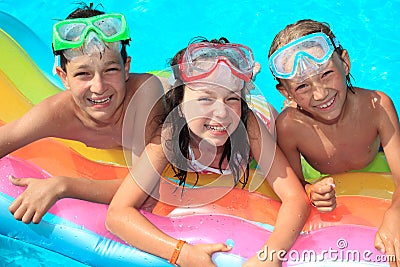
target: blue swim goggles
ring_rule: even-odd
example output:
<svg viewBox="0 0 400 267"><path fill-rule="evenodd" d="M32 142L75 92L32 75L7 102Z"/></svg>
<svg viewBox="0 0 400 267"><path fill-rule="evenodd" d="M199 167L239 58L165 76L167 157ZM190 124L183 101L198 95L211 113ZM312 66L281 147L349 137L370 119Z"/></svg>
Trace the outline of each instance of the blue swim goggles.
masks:
<svg viewBox="0 0 400 267"><path fill-rule="evenodd" d="M339 47L339 43L335 37L332 41L326 34L319 32L318 33L314 33L304 36L289 43L275 51L269 58L269 65L272 73L276 78L287 79L292 79L298 82L304 81L306 79L319 73L321 69L324 69L325 65L331 57L335 49Z"/></svg>

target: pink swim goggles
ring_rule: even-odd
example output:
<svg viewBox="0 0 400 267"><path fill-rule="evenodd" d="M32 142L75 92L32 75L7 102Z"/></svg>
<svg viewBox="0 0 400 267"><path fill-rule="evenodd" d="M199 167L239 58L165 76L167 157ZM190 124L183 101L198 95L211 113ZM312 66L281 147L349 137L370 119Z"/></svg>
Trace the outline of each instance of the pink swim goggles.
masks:
<svg viewBox="0 0 400 267"><path fill-rule="evenodd" d="M202 42L189 45L186 50L179 63L179 68L182 80L186 82L190 82L204 78L210 75L216 68L220 62L224 62L230 69L233 75L247 82L251 81L254 62L253 53L249 47L243 45L227 43L226 44L203 42Z"/></svg>

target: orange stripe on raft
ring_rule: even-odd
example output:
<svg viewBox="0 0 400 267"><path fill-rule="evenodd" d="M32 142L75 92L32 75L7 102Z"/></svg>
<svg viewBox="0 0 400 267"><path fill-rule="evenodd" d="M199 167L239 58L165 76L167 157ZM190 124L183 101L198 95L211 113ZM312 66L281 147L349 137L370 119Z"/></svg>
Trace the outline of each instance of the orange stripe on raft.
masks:
<svg viewBox="0 0 400 267"><path fill-rule="evenodd" d="M92 161L83 157L70 148L51 138L46 138L30 144L10 154L26 160L37 165L49 173L53 176L59 176L80 177L96 179L100 180L121 178L125 178L128 173L128 168L109 164Z"/></svg>

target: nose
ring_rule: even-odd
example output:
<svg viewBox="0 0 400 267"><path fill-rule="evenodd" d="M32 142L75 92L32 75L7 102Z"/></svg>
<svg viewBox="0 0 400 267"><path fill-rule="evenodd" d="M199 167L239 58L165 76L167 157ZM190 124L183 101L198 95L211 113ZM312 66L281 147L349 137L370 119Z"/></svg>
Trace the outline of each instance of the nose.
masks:
<svg viewBox="0 0 400 267"><path fill-rule="evenodd" d="M99 95L103 94L106 90L106 88L105 83L103 78L101 74L96 73L93 77L92 81L91 92Z"/></svg>
<svg viewBox="0 0 400 267"><path fill-rule="evenodd" d="M313 95L314 100L322 100L326 98L328 94L328 92L324 87L322 84L314 84Z"/></svg>
<svg viewBox="0 0 400 267"><path fill-rule="evenodd" d="M213 114L217 117L221 118L225 118L227 116L228 112L228 107L224 102L220 101L215 101L214 105L214 109Z"/></svg>

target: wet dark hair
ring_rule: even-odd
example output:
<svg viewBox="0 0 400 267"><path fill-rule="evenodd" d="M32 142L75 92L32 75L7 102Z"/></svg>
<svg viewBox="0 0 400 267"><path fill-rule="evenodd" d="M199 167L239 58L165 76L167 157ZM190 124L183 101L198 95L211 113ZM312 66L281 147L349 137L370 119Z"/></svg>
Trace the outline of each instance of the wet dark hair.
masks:
<svg viewBox="0 0 400 267"><path fill-rule="evenodd" d="M66 19L87 18L105 14L105 12L98 10L97 7L102 5L100 4L93 8L93 3L90 3L89 6L85 3L82 2L77 4L80 6L76 9L66 17ZM123 40L125 41L121 41L122 46L120 51L121 55L124 65L125 65L128 55L127 56L126 46L129 45L129 40ZM68 62L67 58L66 58L62 52L63 51L56 51L56 53L53 49L54 54L56 55L60 55L60 65L63 70L66 71L66 65Z"/></svg>
<svg viewBox="0 0 400 267"><path fill-rule="evenodd" d="M173 155L183 155L183 157L178 156L173 159L177 161L171 165L175 173L175 177L179 179L179 185L185 186L187 175L187 171L190 167L188 161L190 158L189 154L190 132L185 118L180 113L179 105L182 103L184 95L184 84L180 78L178 63L179 63L187 48L183 48L168 62L172 68L176 81L174 85L165 95L166 103L166 114L170 114L164 122L171 126L171 137L179 136L176 138L172 138L165 143L171 151ZM249 175L250 145L247 136L247 121L249 109L246 99L246 92L245 87L241 91L241 121L244 125L239 125L224 145L223 153L219 162L219 169L222 174L222 164L225 158L228 160L230 169L233 175L235 185L241 183L243 189L247 183ZM223 37L219 39L214 39L210 41L203 37L195 37L188 44L201 42L222 43L230 43L227 39ZM198 183L199 176L196 171L196 180L195 185Z"/></svg>
<svg viewBox="0 0 400 267"><path fill-rule="evenodd" d="M333 44L333 38L336 38L331 29L329 24L325 22L320 22L309 19L304 19L288 25L276 35L272 43L269 51L268 58L277 50L281 47L289 43L294 40L313 33L321 32L327 35L330 39ZM351 80L354 80L353 76L349 73L346 77L346 82L348 90L354 93L353 84L352 86ZM344 62L343 58L341 56L344 49L341 44L339 47L336 47L335 50L338 54L341 60Z"/></svg>

